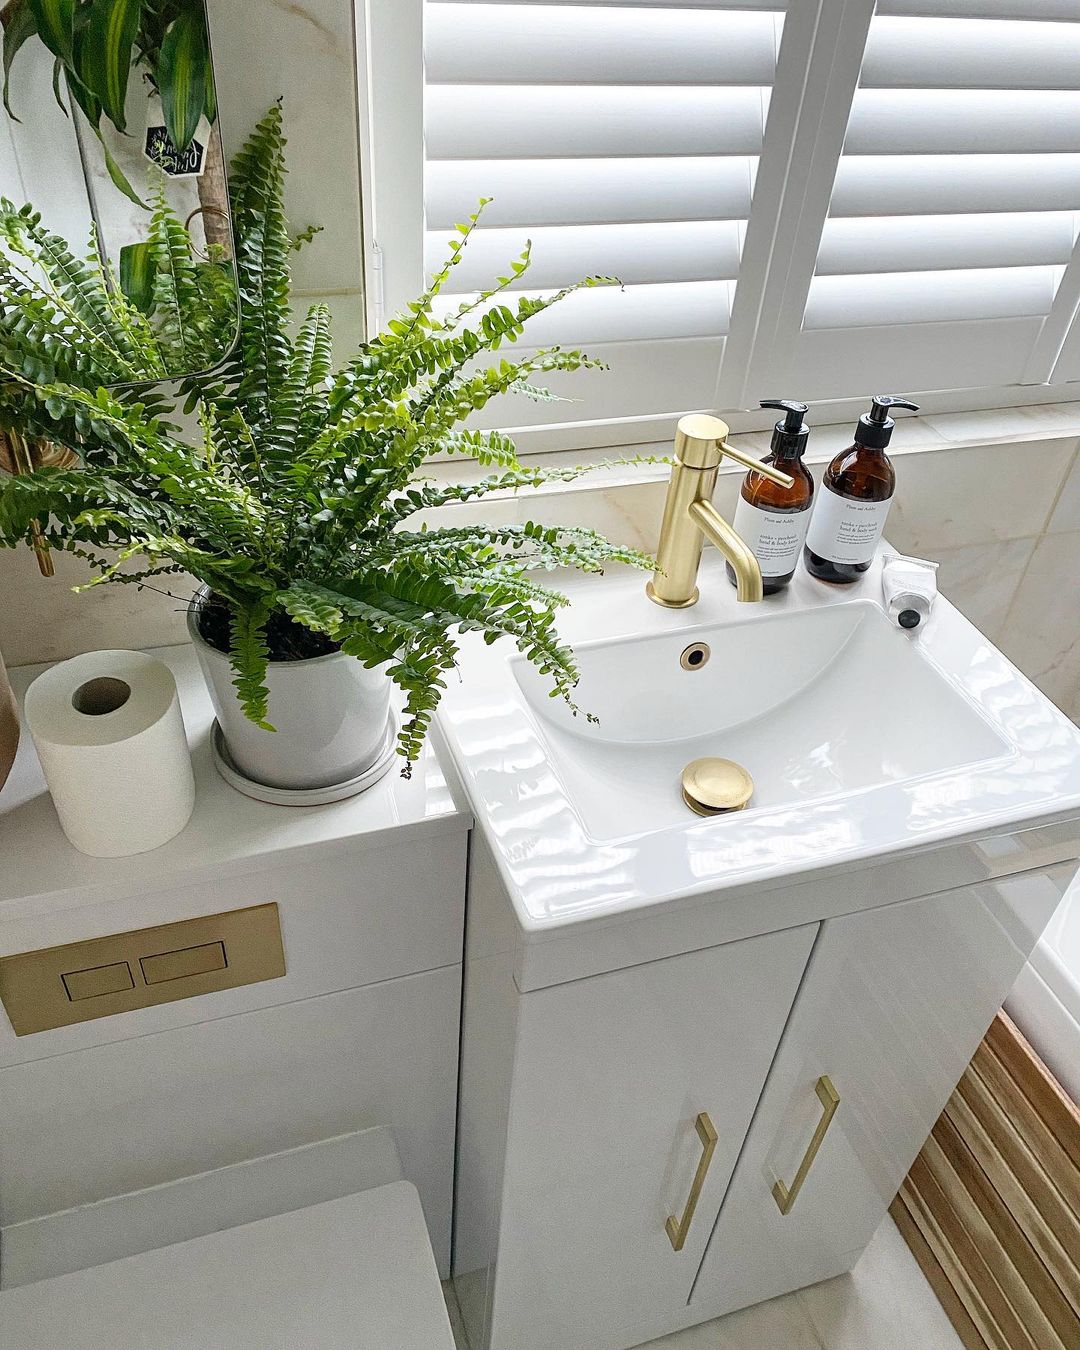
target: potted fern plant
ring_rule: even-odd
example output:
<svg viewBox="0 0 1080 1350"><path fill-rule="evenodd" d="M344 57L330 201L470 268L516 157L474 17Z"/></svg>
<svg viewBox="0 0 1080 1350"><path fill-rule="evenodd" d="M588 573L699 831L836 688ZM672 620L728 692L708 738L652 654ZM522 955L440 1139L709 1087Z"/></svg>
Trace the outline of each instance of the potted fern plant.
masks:
<svg viewBox="0 0 1080 1350"><path fill-rule="evenodd" d="M524 468L509 437L460 425L503 392L536 389L547 373L595 365L582 352L552 348L513 361L497 354L503 343L517 339L530 319L567 294L505 302L502 295L528 267L527 251L490 290L439 317L435 302L477 221L471 217L422 296L334 372L328 311L316 304L290 337L289 234L281 200L285 165L280 110L274 107L232 165L231 179L236 269L241 300L240 338L234 353L215 374L189 381L189 412L198 412L199 435L186 437L161 413L102 388L92 392L21 367L0 374L0 420L27 417L81 457L78 469L45 468L4 482L0 490L0 542L14 546L38 531L50 547L73 549L92 561L99 582L137 582L182 569L203 584L191 608L190 625L233 764L246 779L273 787L321 789L363 779L386 734L391 683L403 691L403 716L396 747L409 772L458 653L457 635L473 629L489 641L507 636L552 683L553 694L572 701L577 672L572 654L557 637L553 616L564 598L535 578L535 571L567 567L597 572L612 561L650 568L652 561L587 529L526 525L417 527L414 516L426 509L578 475L586 470ZM429 455L463 453L492 468L479 483L441 485L417 479ZM121 568L132 559L144 559L134 576Z"/></svg>

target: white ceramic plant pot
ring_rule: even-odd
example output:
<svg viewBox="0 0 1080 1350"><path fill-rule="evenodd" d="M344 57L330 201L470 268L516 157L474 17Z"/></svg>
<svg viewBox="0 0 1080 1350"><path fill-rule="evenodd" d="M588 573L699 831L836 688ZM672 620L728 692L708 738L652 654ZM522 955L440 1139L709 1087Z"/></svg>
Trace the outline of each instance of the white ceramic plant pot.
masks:
<svg viewBox="0 0 1080 1350"><path fill-rule="evenodd" d="M241 774L257 783L280 789L303 790L329 787L354 780L370 769L385 749L390 712L390 680L382 667L367 669L356 659L340 652L303 660L269 662L266 683L269 693L268 720L276 729L273 733L259 728L245 716L233 685L233 672L226 655L208 644L198 631L197 614L209 593L202 587L189 605L187 623L231 760Z"/></svg>

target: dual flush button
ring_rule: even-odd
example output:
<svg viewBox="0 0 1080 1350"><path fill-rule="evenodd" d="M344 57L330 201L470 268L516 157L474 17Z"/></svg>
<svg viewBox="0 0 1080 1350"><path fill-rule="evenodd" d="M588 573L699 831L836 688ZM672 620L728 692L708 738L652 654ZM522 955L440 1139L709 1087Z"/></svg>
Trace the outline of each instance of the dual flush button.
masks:
<svg viewBox="0 0 1080 1350"><path fill-rule="evenodd" d="M142 980L147 986L226 969L228 963L223 942L219 941L139 958L138 964ZM130 962L125 961L64 973L60 976L68 997L73 1002L134 989L136 983Z"/></svg>

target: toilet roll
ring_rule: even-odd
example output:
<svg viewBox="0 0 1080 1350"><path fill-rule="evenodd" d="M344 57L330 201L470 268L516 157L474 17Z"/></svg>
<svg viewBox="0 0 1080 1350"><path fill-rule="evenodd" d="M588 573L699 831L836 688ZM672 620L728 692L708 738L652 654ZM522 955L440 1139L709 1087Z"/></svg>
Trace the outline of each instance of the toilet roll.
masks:
<svg viewBox="0 0 1080 1350"><path fill-rule="evenodd" d="M135 651L107 650L85 654L56 665L39 676L27 691L24 706L26 724L33 740L65 835L78 850L96 857L118 857L144 852L163 845L185 827L194 806L195 790L189 752L174 678L166 666L149 655Z"/></svg>

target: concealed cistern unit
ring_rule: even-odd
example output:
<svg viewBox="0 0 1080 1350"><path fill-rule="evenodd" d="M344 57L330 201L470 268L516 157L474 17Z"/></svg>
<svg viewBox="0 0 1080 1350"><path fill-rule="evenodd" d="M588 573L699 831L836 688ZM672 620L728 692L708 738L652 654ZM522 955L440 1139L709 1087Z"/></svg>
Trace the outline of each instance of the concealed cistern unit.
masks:
<svg viewBox="0 0 1080 1350"><path fill-rule="evenodd" d="M711 504L720 462L725 455L745 468L754 470L776 483L790 488L793 478L732 447L726 440L730 429L721 419L705 414L690 414L679 420L675 441L675 459L668 487L657 552L657 569L646 588L649 598L664 607L681 608L693 605L700 598L696 580L705 536L711 541L733 567L739 601L759 601L764 597L761 569L753 550Z"/></svg>

